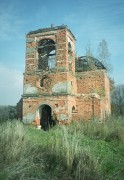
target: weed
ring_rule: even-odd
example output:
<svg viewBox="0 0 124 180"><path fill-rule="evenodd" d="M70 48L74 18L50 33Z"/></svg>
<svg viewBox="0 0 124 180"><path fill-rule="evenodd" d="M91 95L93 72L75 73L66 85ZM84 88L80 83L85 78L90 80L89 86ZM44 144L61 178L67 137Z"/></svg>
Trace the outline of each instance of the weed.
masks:
<svg viewBox="0 0 124 180"><path fill-rule="evenodd" d="M34 126L29 126L24 125L20 122L16 121L1 123L0 130L0 179L56 179L92 180L93 179L112 179L116 176L116 179L123 179L124 155L124 121L121 119L116 119L112 117L103 123L94 122L82 122L84 121L73 122L66 126L63 125L54 127L48 131L38 130Z"/></svg>

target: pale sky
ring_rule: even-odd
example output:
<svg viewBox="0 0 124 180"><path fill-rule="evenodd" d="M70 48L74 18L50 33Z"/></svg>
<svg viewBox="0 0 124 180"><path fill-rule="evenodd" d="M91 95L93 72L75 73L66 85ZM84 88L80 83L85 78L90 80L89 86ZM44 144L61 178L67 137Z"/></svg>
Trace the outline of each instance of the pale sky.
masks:
<svg viewBox="0 0 124 180"><path fill-rule="evenodd" d="M61 0L63 1L55 0L50 1L38 0L34 1L28 0L5 0L0 2L0 105L16 105L20 98L23 92L23 74L25 66L25 34L32 30L36 30L42 28L49 27L53 24L57 26L64 24L68 26L76 38L77 40L76 47L77 55L79 56L84 55L86 46L90 41L90 43L95 55L96 53L98 44L104 38L108 44L108 48L111 54L110 62L113 67L113 71L110 76L114 78L116 84L124 84L124 0Z"/></svg>

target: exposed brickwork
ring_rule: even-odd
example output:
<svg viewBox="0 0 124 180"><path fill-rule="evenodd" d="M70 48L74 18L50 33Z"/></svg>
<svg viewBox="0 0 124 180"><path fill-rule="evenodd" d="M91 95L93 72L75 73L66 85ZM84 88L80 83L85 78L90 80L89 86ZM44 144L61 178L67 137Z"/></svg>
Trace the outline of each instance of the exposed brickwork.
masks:
<svg viewBox="0 0 124 180"><path fill-rule="evenodd" d="M22 120L23 116L23 99L21 98L19 102L17 104L17 118L20 120Z"/></svg>
<svg viewBox="0 0 124 180"><path fill-rule="evenodd" d="M75 72L75 39L73 35L70 31L66 26L62 26L62 27L43 29L26 34L26 63L24 77L24 87L22 99L23 109L22 114L24 123L29 123L38 124L42 123L43 116L44 110L49 114L48 119L52 116L56 118L59 123L67 123L73 120L83 119L81 120L90 120L97 117L98 118L104 119L105 115L110 113L110 102L109 85L109 81L105 69L102 69L83 72ZM45 62L44 66L41 65ZM55 56L55 62L54 59Z"/></svg>

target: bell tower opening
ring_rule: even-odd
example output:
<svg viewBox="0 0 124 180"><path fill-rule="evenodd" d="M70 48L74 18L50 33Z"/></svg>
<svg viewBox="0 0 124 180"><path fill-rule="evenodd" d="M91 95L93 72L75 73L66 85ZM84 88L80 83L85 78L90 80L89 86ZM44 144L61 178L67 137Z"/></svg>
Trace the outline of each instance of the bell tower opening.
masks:
<svg viewBox="0 0 124 180"><path fill-rule="evenodd" d="M47 70L54 68L56 65L56 53L55 42L53 40L49 39L44 39L40 41L39 40L38 49L38 69Z"/></svg>

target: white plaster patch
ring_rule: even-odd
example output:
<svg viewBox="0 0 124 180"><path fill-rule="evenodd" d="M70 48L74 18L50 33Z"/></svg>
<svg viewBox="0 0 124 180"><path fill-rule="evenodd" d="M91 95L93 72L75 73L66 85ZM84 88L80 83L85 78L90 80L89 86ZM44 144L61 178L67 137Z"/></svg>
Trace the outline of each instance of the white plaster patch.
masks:
<svg viewBox="0 0 124 180"><path fill-rule="evenodd" d="M66 81L64 82L60 82L54 85L52 89L52 93L66 93L70 94L72 92L72 88L71 83L70 81Z"/></svg>
<svg viewBox="0 0 124 180"><path fill-rule="evenodd" d="M30 123L35 120L36 114L34 113L28 113L27 115L23 117L23 123L28 124L26 123Z"/></svg>
<svg viewBox="0 0 124 180"><path fill-rule="evenodd" d="M24 87L24 94L36 94L37 92L37 88L32 86L29 84L25 84Z"/></svg>
<svg viewBox="0 0 124 180"><path fill-rule="evenodd" d="M60 114L59 119L63 121L64 120L68 120L68 119L67 115L63 114Z"/></svg>

